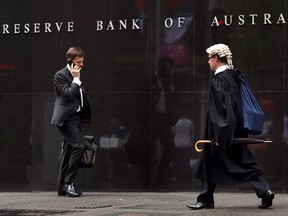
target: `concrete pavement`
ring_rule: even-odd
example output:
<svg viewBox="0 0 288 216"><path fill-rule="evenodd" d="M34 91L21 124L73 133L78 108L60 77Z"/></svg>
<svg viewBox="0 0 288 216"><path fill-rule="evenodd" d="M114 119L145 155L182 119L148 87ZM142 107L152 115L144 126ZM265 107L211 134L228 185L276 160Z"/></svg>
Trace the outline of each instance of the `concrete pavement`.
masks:
<svg viewBox="0 0 288 216"><path fill-rule="evenodd" d="M0 194L0 216L44 216L48 215L79 216L153 216L184 216L193 215L233 216L242 215L249 216L266 215L281 216L288 215L288 194L276 194L273 205L270 209L259 209L258 206L261 201L254 193L215 193L215 209L207 209L195 211L191 210L186 207L186 203L194 203L198 194L189 192L165 193L125 193L121 192L117 193L113 192L86 192L80 198L58 197L56 192L36 192L20 193L4 192Z"/></svg>

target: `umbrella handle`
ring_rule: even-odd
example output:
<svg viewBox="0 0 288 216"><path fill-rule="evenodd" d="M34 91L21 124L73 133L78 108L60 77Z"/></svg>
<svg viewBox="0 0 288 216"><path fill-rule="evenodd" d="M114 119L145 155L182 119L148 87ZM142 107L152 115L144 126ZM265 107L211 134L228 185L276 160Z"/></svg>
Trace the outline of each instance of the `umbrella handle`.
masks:
<svg viewBox="0 0 288 216"><path fill-rule="evenodd" d="M197 153L198 152L202 152L204 150L202 149L201 149L197 146L200 144L209 144L213 143L209 140L199 140L195 143L194 147Z"/></svg>

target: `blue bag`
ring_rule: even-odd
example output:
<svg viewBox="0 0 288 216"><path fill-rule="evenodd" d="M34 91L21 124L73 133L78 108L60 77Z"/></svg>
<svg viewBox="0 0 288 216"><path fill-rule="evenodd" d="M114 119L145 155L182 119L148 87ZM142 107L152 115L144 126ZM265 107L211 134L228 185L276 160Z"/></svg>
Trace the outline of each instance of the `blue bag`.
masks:
<svg viewBox="0 0 288 216"><path fill-rule="evenodd" d="M240 84L239 88L240 88L241 101L242 105L242 111L243 127L247 132L249 134L258 135L262 133L263 131L264 122L265 118L264 114L258 102L248 84L245 78L245 74L239 69L234 70L239 80ZM227 80L230 86L238 86L232 76L225 73L223 73L224 76Z"/></svg>
<svg viewBox="0 0 288 216"><path fill-rule="evenodd" d="M242 104L243 124L244 129L250 134L258 135L262 133L263 131L264 122L265 118L264 113L261 108L258 102L248 84L242 71L238 69L234 70L238 76L240 80L240 91Z"/></svg>

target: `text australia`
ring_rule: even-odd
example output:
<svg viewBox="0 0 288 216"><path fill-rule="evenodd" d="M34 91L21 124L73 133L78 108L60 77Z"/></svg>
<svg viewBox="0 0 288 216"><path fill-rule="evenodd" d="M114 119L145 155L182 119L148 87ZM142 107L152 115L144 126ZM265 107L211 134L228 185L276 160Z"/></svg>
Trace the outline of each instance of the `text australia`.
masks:
<svg viewBox="0 0 288 216"><path fill-rule="evenodd" d="M265 13L261 15L256 14L252 14L246 15L242 14L237 16L229 15L224 15L224 21L223 19L216 16L214 16L212 21L211 24L212 27L224 25L225 26L231 26L231 25L236 23L237 25L242 26L246 24L254 25L261 24L265 25L278 24L286 24L285 18L282 12L280 14L276 16L269 13Z"/></svg>

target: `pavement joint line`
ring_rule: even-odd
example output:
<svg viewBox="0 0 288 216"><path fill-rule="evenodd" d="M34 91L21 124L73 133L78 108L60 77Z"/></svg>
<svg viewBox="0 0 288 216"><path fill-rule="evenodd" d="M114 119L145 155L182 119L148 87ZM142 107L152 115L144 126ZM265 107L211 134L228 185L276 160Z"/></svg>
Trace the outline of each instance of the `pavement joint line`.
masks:
<svg viewBox="0 0 288 216"><path fill-rule="evenodd" d="M110 204L106 204L108 205L95 205L81 206L76 206L75 209L92 209L101 208L105 208L112 207L112 205Z"/></svg>

